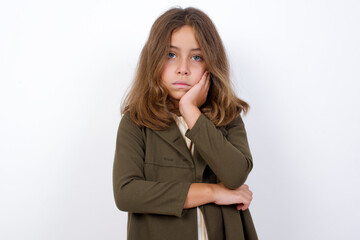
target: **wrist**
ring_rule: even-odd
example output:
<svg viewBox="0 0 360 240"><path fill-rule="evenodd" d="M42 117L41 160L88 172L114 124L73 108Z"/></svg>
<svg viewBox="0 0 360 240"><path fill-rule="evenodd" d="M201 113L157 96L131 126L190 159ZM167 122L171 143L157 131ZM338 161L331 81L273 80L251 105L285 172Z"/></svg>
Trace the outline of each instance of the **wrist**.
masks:
<svg viewBox="0 0 360 240"><path fill-rule="evenodd" d="M203 183L192 183L190 186L184 205L184 209L196 207L206 204L210 203L214 203L214 195L213 186L217 184Z"/></svg>
<svg viewBox="0 0 360 240"><path fill-rule="evenodd" d="M209 184L209 188L211 193L211 197L210 202L212 203L216 203L217 201L217 191L219 186L217 185L219 184Z"/></svg>
<svg viewBox="0 0 360 240"><path fill-rule="evenodd" d="M179 102L179 110L182 115L184 115L186 110L189 109L194 108L192 107L197 107L195 106L189 102L183 101L182 98Z"/></svg>
<svg viewBox="0 0 360 240"><path fill-rule="evenodd" d="M180 113L184 119L187 124L188 128L191 129L195 124L198 118L200 117L201 113L198 107L195 106L191 104L185 105L187 104L180 104L179 102L179 109Z"/></svg>

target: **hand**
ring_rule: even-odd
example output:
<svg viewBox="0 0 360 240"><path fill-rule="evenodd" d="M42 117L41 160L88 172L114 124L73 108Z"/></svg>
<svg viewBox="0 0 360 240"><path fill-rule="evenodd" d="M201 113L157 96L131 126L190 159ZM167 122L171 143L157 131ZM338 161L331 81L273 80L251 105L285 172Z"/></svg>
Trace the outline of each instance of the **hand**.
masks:
<svg viewBox="0 0 360 240"><path fill-rule="evenodd" d="M221 183L215 185L214 191L215 195L215 199L214 203L218 205L226 205L237 204L237 209L242 211L247 210L252 200L252 193L249 189L248 185L244 184L238 188L234 190L228 189Z"/></svg>
<svg viewBox="0 0 360 240"><path fill-rule="evenodd" d="M198 108L205 103L209 89L210 85L210 75L208 71L205 71L199 82L197 83L189 89L180 100L179 106L195 106Z"/></svg>
<svg viewBox="0 0 360 240"><path fill-rule="evenodd" d="M209 89L210 85L210 74L206 71L203 75L199 82L189 89L180 100L179 103L179 109L180 113L183 117L187 124L189 129L193 129L192 128L197 120L201 114L201 113L199 109L200 106L205 103Z"/></svg>

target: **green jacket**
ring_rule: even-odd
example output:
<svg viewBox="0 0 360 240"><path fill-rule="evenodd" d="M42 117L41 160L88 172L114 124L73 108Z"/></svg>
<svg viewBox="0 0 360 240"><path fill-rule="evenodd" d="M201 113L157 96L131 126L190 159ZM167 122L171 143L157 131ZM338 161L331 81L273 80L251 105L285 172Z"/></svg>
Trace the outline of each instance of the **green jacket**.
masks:
<svg viewBox="0 0 360 240"><path fill-rule="evenodd" d="M225 127L216 128L214 124L202 114L191 130L187 131L186 136L191 139L195 146L193 158L175 122L166 130L157 131L135 125L130 119L128 115L124 115L120 123L117 136L116 148L113 172L113 184L115 201L117 206L120 210L128 212L128 240L197 240L197 213L196 208L182 209L191 183L201 182L208 183L216 183L221 182L227 187L233 189L243 185L253 165L242 118L238 117ZM200 207L203 213L208 233L209 240L223 240L258 239L249 210L239 212L234 205L224 206L213 204L207 204Z"/></svg>

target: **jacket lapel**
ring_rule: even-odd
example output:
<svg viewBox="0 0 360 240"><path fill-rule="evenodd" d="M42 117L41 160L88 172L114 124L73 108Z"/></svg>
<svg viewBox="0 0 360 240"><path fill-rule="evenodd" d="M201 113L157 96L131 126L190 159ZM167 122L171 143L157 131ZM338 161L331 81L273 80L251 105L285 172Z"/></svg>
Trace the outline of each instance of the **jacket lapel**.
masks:
<svg viewBox="0 0 360 240"><path fill-rule="evenodd" d="M178 127L175 122L172 122L167 130L154 130L155 133L173 147L180 153L188 160L191 162L193 161L192 158L191 154L189 150L186 145L185 140L184 140Z"/></svg>

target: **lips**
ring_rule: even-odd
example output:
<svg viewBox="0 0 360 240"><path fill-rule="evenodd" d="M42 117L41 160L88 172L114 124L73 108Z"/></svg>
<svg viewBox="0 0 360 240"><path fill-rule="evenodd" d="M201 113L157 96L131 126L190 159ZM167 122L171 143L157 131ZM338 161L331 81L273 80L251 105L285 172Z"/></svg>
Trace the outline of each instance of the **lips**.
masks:
<svg viewBox="0 0 360 240"><path fill-rule="evenodd" d="M174 86L183 87L190 87L190 85L184 81L177 81L173 83Z"/></svg>

